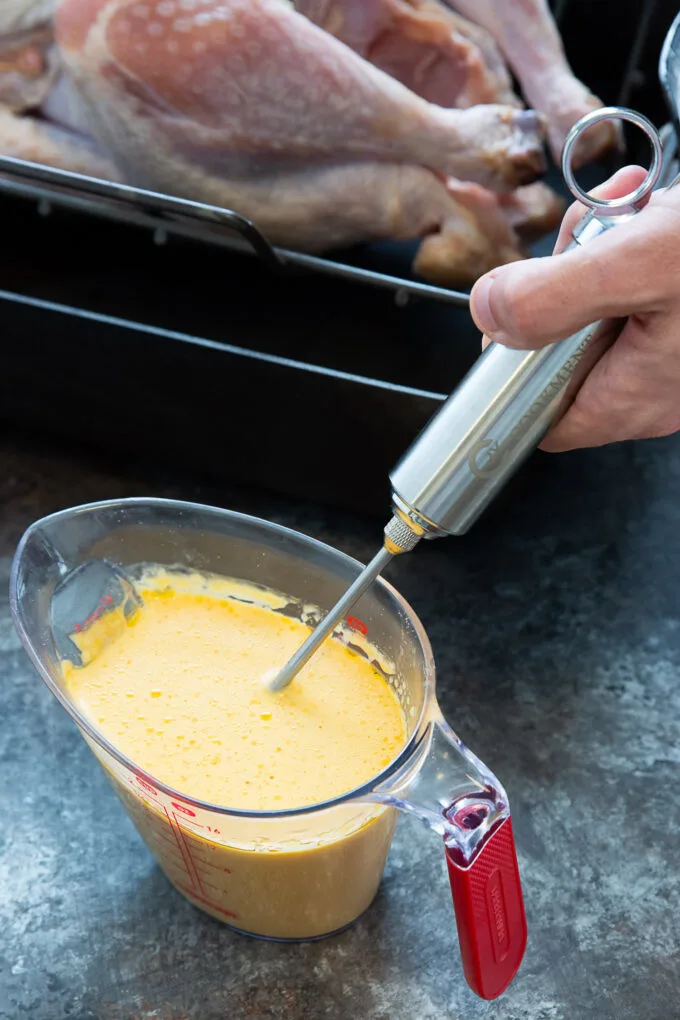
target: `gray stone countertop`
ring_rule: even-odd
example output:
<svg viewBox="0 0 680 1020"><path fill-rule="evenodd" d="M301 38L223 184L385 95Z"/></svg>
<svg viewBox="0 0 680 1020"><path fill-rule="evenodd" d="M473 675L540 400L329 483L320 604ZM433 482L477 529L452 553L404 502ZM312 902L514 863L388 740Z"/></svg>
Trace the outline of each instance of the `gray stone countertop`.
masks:
<svg viewBox="0 0 680 1020"><path fill-rule="evenodd" d="M674 1020L680 1012L680 440L669 440L535 460L514 500L463 537L429 544L394 563L387 575L411 602L429 631L438 664L438 690L443 711L458 733L501 778L511 799L531 937L525 961L511 990L491 1004L476 998L463 982L443 852L437 838L407 818L400 821L383 884L375 903L353 928L329 940L305 944L266 943L237 935L192 907L171 888L150 856L71 721L36 677L11 627L7 596L11 554L25 526L44 514L79 502L125 495L162 495L220 504L290 525L366 560L376 548L382 524L220 484L164 475L129 464L43 449L0 434L0 1016L4 1020L369 1020Z"/></svg>

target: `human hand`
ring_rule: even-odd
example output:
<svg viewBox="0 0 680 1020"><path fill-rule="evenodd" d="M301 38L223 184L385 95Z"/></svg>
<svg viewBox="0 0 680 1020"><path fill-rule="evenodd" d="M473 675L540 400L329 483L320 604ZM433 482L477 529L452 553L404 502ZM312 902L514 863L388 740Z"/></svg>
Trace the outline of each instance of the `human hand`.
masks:
<svg viewBox="0 0 680 1020"><path fill-rule="evenodd" d="M604 234L585 247L560 255L501 266L478 280L471 294L471 313L485 337L515 348L534 349L564 338L597 320L627 318L621 334L588 374L569 409L540 445L542 449L554 452L601 445L622 440L664 436L680 430L680 187L656 192L644 210L628 222ZM614 198L634 190L646 174L641 167L625 167L594 193L599 197ZM562 251L585 207L577 202L566 213L554 251ZM611 321L611 331L619 330L621 322Z"/></svg>

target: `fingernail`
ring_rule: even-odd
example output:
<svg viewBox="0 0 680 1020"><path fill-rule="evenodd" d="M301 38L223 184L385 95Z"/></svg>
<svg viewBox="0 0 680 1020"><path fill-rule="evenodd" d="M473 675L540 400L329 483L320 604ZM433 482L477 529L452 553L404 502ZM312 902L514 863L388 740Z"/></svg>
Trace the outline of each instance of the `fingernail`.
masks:
<svg viewBox="0 0 680 1020"><path fill-rule="evenodd" d="M482 332L490 336L498 333L499 329L491 308L491 294L495 281L493 276L485 276L474 287L471 297L471 312L476 323Z"/></svg>

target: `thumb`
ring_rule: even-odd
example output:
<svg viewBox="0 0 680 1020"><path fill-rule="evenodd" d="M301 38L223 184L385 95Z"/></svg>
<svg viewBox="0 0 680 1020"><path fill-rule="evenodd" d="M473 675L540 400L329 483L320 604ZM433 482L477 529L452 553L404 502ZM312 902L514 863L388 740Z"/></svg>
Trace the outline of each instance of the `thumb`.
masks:
<svg viewBox="0 0 680 1020"><path fill-rule="evenodd" d="M669 296L669 280L677 281L679 253L662 211L650 208L631 221L601 236L584 248L554 257L542 258L500 267L478 281L471 294L471 312L478 327L491 339L512 347L532 349L566 337L600 319L653 311Z"/></svg>
<svg viewBox="0 0 680 1020"><path fill-rule="evenodd" d="M623 317L639 312L654 310L668 295L670 280L675 290L680 250L667 215L658 206L650 205L630 221L601 236L584 248L578 248L561 255L502 266L481 278L472 289L470 307L475 323L490 339L515 347L532 349L566 337L600 318Z"/></svg>

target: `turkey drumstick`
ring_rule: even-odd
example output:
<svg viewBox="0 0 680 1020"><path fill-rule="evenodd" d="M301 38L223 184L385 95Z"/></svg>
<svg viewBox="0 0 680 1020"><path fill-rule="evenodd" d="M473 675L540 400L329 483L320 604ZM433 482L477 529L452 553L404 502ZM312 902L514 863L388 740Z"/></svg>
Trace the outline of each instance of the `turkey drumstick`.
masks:
<svg viewBox="0 0 680 1020"><path fill-rule="evenodd" d="M273 187L287 172L308 173L315 167L370 161L422 165L443 176L460 176L503 191L536 178L544 168L538 118L532 113L492 104L461 111L444 109L424 101L313 24L283 0L62 0L56 15L56 34L62 53L90 107L95 133L128 174L177 194L191 181L193 193L201 181L213 192L269 181Z"/></svg>
<svg viewBox="0 0 680 1020"><path fill-rule="evenodd" d="M445 0L451 6L483 27L493 36L518 79L527 102L547 118L549 139L554 158L559 162L566 135L577 120L602 104L574 75L567 60L557 26L548 7L547 0ZM575 166L586 163L616 143L620 132L613 122L603 122L584 133L575 149L573 158Z"/></svg>

